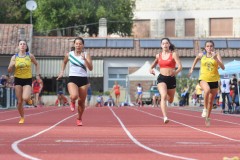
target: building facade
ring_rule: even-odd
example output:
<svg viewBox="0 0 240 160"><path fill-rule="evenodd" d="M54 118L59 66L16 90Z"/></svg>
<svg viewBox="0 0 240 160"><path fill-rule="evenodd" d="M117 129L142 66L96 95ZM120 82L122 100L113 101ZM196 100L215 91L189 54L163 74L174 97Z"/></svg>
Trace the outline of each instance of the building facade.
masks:
<svg viewBox="0 0 240 160"><path fill-rule="evenodd" d="M238 0L196 0L136 0L136 8L134 12L134 33L136 38L147 38L170 37L193 37L197 38L218 37L240 37L240 17L239 12L240 8Z"/></svg>

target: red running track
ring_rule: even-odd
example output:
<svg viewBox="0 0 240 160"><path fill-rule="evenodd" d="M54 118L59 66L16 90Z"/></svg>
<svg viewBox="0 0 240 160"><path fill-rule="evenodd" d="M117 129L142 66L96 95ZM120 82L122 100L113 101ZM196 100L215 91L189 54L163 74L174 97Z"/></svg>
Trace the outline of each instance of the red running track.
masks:
<svg viewBox="0 0 240 160"><path fill-rule="evenodd" d="M72 113L68 107L44 107L40 108L31 108L25 109L25 124L18 124L19 118L17 110L0 111L0 159L33 159L37 160L41 159L48 160L56 159L61 160L67 159L76 160L82 159L87 160L131 160L135 159L139 160L143 160L194 159L211 160L213 159L220 160L224 157L229 157L240 156L240 117L237 115L225 115L216 112L211 115L211 127L206 127L204 123L204 119L200 117L200 111L189 110L192 107L170 107L168 110L168 116L171 121L167 124L163 124L162 114L159 108L141 107L142 108L130 107L122 107L118 108L114 107L105 107L99 108L91 107L87 108L84 114L82 127L76 126L76 112Z"/></svg>

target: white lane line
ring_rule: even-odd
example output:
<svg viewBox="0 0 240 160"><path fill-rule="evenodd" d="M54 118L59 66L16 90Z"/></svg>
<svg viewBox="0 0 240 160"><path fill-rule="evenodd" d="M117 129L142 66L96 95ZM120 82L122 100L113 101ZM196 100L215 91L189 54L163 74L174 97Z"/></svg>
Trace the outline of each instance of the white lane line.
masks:
<svg viewBox="0 0 240 160"><path fill-rule="evenodd" d="M183 115L191 117L203 119L202 117L198 116L191 115L183 113L176 112L172 111L167 111L169 112L181 115ZM211 120L222 122L236 125L240 125L240 123L236 123L234 122L228 121L217 119L211 118Z"/></svg>
<svg viewBox="0 0 240 160"><path fill-rule="evenodd" d="M36 115L45 113L53 111L59 110L62 108L57 108L59 109L54 109L46 111L38 112L39 113L28 114L24 116L26 117ZM19 119L19 116L15 117L14 117L6 119L0 120L0 122L8 121L11 120L15 119Z"/></svg>
<svg viewBox="0 0 240 160"><path fill-rule="evenodd" d="M191 111L200 112L201 114L202 110L202 108L200 108L201 110L196 110L195 108L195 111L193 107L192 109L190 108L175 107L171 109L178 110ZM240 115L238 114L225 114L217 112L213 109L211 113L212 114L221 115L233 117L240 117Z"/></svg>
<svg viewBox="0 0 240 160"><path fill-rule="evenodd" d="M218 134L208 131L203 130L189 125L183 123L170 119L168 120L172 120L171 121L184 126L198 131L210 134L221 138L236 142L240 142L240 140L235 139L231 138ZM163 118L157 115L152 114L141 110L135 109L133 110L135 110L149 115L154 117L163 119Z"/></svg>
<svg viewBox="0 0 240 160"><path fill-rule="evenodd" d="M130 139L137 145L145 149L146 150L153 152L157 154L165 156L174 158L178 159L189 160L194 160L196 159L184 157L175 155L162 152L151 148L141 143L135 138L133 136L125 126L121 120L115 113L112 109L113 108L108 107L118 121L125 132Z"/></svg>
<svg viewBox="0 0 240 160"><path fill-rule="evenodd" d="M27 154L22 151L18 148L18 144L29 139L36 137L39 135L44 133L52 129L61 123L70 118L77 115L77 113L75 114L70 116L62 120L50 127L35 134L31 136L21 139L17 141L13 142L11 146L14 152L15 152L21 156L27 158L27 159L36 160L40 160L40 159Z"/></svg>

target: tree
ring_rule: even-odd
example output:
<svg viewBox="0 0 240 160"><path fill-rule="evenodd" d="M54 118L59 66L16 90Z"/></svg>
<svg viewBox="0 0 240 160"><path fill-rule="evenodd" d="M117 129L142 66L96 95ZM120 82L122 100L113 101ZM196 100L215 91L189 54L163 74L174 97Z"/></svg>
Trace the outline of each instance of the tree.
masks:
<svg viewBox="0 0 240 160"><path fill-rule="evenodd" d="M77 32L77 31L82 32L86 31L86 26L90 35L94 34L98 35L98 22L100 18L106 18L108 23L108 33L118 33L123 36L127 36L131 34L133 13L132 11L135 3L135 1L131 0L95 0L57 0L59 1L51 0L37 0L38 6L37 10L33 12L35 22L34 22L37 32L50 34L54 34L61 33L61 35L66 35L66 31L70 31L71 35Z"/></svg>
<svg viewBox="0 0 240 160"><path fill-rule="evenodd" d="M0 23L27 23L31 22L29 20L30 15L28 10L27 10L25 5L26 3L25 1L21 0L1 0L0 3L1 8L0 11Z"/></svg>

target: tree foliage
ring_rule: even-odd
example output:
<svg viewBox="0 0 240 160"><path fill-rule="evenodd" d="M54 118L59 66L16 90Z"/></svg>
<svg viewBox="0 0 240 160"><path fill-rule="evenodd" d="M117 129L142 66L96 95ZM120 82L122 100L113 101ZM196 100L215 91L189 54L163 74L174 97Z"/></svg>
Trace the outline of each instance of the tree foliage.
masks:
<svg viewBox="0 0 240 160"><path fill-rule="evenodd" d="M25 3L26 5L26 2L22 0L0 0L0 7L1 5L0 14L0 23L30 23L30 13L26 8Z"/></svg>
<svg viewBox="0 0 240 160"><path fill-rule="evenodd" d="M124 36L131 35L133 13L132 12L134 5L134 0L56 0L37 0L38 7L36 11L34 11L35 28L38 32L43 33L52 34L61 33L63 35L73 34L78 32L83 33L87 31L90 35L94 34L98 35L98 22L100 18L106 18L108 27L108 34L114 33L118 33Z"/></svg>

